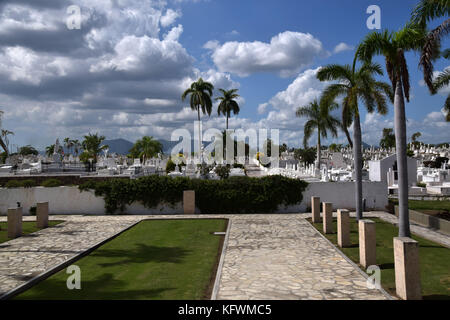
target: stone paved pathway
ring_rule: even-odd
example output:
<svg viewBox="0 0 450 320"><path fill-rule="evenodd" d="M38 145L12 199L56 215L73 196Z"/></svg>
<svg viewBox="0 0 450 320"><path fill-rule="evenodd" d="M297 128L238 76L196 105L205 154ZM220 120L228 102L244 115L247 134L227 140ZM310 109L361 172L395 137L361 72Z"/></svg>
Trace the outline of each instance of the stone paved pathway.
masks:
<svg viewBox="0 0 450 320"><path fill-rule="evenodd" d="M305 220L310 214L286 215L273 215L179 216L52 216L51 220L65 220L66 222L55 227L42 230L30 236L23 237L0 244L0 295L25 283L35 276L60 264L144 219L177 218L216 218L225 217L230 219L231 227L228 245L226 250L217 299L387 299L381 291L367 289L365 277ZM369 216L377 216L386 220L396 218L385 213L377 212ZM434 238L438 237L432 231L428 231ZM34 220L34 217L25 217L24 220ZM0 217L0 221L5 221L6 217Z"/></svg>
<svg viewBox="0 0 450 320"><path fill-rule="evenodd" d="M367 289L366 280L358 270L351 264L324 238L300 215L263 215L254 217L246 216L233 218L220 286L217 299L251 299L280 299L287 300L310 299L361 299L370 300L387 298L378 290Z"/></svg>

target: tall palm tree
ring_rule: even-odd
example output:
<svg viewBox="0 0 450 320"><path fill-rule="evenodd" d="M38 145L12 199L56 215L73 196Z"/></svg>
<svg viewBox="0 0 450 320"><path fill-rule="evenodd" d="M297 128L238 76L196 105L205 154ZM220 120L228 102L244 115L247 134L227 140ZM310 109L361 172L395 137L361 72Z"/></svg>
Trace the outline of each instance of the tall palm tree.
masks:
<svg viewBox="0 0 450 320"><path fill-rule="evenodd" d="M214 86L210 83L205 81L201 78L199 78L198 81L192 83L189 89L186 90L182 95L182 102L190 95L190 106L192 110L196 110L198 114L199 137L200 157L200 162L203 163L202 140L201 128L200 123L200 109L203 114L208 114L210 117L212 110L212 101L211 97L213 94Z"/></svg>
<svg viewBox="0 0 450 320"><path fill-rule="evenodd" d="M55 144L53 144L51 145L46 147L46 154L49 158L50 157L54 154Z"/></svg>
<svg viewBox="0 0 450 320"><path fill-rule="evenodd" d="M360 45L357 50L357 54L360 59L364 61L370 61L374 55L381 55L385 57L387 72L391 81L395 94L394 99L394 113L396 146L399 184L399 237L410 237L410 230L408 204L408 187L407 154L406 119L405 110L405 98L409 102L410 85L408 68L405 56L405 52L412 50L421 50L425 42L426 34L426 30L418 25L410 24L396 32L391 32L385 31L381 33L375 32L368 34Z"/></svg>
<svg viewBox="0 0 450 320"><path fill-rule="evenodd" d="M2 129L1 132L1 137L3 140L6 147L7 153L8 155L9 153L9 140L8 136L10 135L14 135L14 132L11 131L6 129Z"/></svg>
<svg viewBox="0 0 450 320"><path fill-rule="evenodd" d="M322 99L333 101L338 97L343 97L342 110L342 124L345 129L353 123L353 139L354 143L353 148L354 158L355 180L356 220L362 219L363 214L362 199L362 137L360 121L359 101L363 101L369 114L375 111L383 115L387 113L387 97L392 101L393 97L391 86L389 84L375 80L374 75L383 75L382 69L380 65L371 63L364 64L361 68L356 69L356 57L352 66L348 65L329 65L320 69L316 77L322 81L337 81L337 83L329 85L323 92Z"/></svg>
<svg viewBox="0 0 450 320"><path fill-rule="evenodd" d="M103 141L106 139L105 136L99 136L98 133L94 134L89 133L89 135L85 136L83 142L82 141L82 146L85 152L87 152L89 156L93 158L95 163L97 162L98 154L99 156L100 152L108 148L108 146L106 145L102 145Z"/></svg>
<svg viewBox="0 0 450 320"><path fill-rule="evenodd" d="M432 94L436 94L439 89L448 84L449 71L447 70L442 73L433 81L433 73L434 69L433 65L433 61L439 57L442 38L450 32L450 18L444 21L437 27L428 33L425 44L422 49L419 65L422 69L424 74L424 80ZM450 0L422 0L412 13L412 20L416 23L424 27L426 27L429 22L437 18L441 18L450 15ZM450 93L445 102L444 108L447 112L446 120L450 122ZM449 60L449 51L448 49L441 55Z"/></svg>
<svg viewBox="0 0 450 320"><path fill-rule="evenodd" d="M320 103L317 99L305 106L298 108L296 112L296 117L305 117L309 120L304 124L304 136L303 143L306 150L308 142L315 130L317 130L317 154L316 169L320 169L321 159L321 138L327 139L328 131L330 131L333 137L337 137L337 129L341 127L340 121L330 114L331 111L338 108L338 105L332 101L328 100L321 100Z"/></svg>
<svg viewBox="0 0 450 320"><path fill-rule="evenodd" d="M4 149L4 153L5 152L7 157L9 156L9 152L8 147L3 140L3 138L4 137L0 136L0 146ZM0 110L0 129L2 125L2 121L3 111Z"/></svg>
<svg viewBox="0 0 450 320"><path fill-rule="evenodd" d="M218 113L219 117L222 113L226 118L226 130L228 130L228 121L232 111L234 115L235 115L239 114L240 110L238 103L234 100L239 97L239 94L237 94L238 89L234 89L230 90L227 91L223 89L219 89L219 90L222 94L222 96L215 99L217 101L221 101L218 107Z"/></svg>
<svg viewBox="0 0 450 320"><path fill-rule="evenodd" d="M78 139L74 139L76 140L72 140L72 142L74 150L76 156L78 156L80 147L81 147L81 144Z"/></svg>
<svg viewBox="0 0 450 320"><path fill-rule="evenodd" d="M72 140L68 137L67 137L63 140L64 144L64 145L69 151L71 153L73 145L73 140Z"/></svg>

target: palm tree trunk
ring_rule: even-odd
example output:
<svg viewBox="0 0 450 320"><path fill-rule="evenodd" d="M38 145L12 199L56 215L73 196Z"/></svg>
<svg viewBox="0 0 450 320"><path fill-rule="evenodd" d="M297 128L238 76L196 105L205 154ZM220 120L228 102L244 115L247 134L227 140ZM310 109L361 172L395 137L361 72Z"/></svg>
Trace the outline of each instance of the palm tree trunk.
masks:
<svg viewBox="0 0 450 320"><path fill-rule="evenodd" d="M348 130L348 128L344 127L343 130L346 136L348 141L351 148L353 148L353 144L350 134Z"/></svg>
<svg viewBox="0 0 450 320"><path fill-rule="evenodd" d="M321 157L321 142L320 135L320 131L318 128L318 137L317 152L317 156L316 169L320 170L321 166L320 167Z"/></svg>
<svg viewBox="0 0 450 320"><path fill-rule="evenodd" d="M199 150L200 164L203 164L203 160L202 145L201 131L200 116L200 106L197 107L198 115L198 120L199 138Z"/></svg>
<svg viewBox="0 0 450 320"><path fill-rule="evenodd" d="M5 152L7 157L9 156L9 152L7 147L4 142L2 138L0 136L0 146L4 149L4 153Z"/></svg>
<svg viewBox="0 0 450 320"><path fill-rule="evenodd" d="M407 158L407 152L406 147L407 143L406 130L406 124L405 107L404 96L401 81L397 80L396 89L394 100L394 116L395 126L396 148L397 158L398 180L399 217L399 237L411 237L410 230L408 202L408 181Z"/></svg>
<svg viewBox="0 0 450 320"><path fill-rule="evenodd" d="M360 122L360 118L357 109L354 118L354 143L353 147L354 157L355 182L355 198L356 218L358 221L363 218L362 195L362 152L361 148L362 142L362 138Z"/></svg>
<svg viewBox="0 0 450 320"><path fill-rule="evenodd" d="M226 129L227 131L229 126L228 125L229 116L227 113L226 122Z"/></svg>

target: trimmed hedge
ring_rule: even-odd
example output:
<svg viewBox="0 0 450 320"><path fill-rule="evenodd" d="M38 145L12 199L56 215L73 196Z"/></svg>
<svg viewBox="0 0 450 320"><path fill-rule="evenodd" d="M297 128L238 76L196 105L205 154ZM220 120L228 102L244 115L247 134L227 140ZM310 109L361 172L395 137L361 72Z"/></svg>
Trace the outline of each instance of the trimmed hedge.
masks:
<svg viewBox="0 0 450 320"><path fill-rule="evenodd" d="M37 185L35 181L31 179L27 179L25 180L12 180L8 181L5 185L6 188L22 188L20 187L27 188L31 188L36 186Z"/></svg>
<svg viewBox="0 0 450 320"><path fill-rule="evenodd" d="M278 176L271 176L260 178L234 177L224 180L208 180L192 179L181 177L174 178L165 176L150 176L132 180L119 180L115 179L98 182L91 181L79 186L80 191L94 190L96 196L103 197L105 201L105 208L108 213L115 214L118 210L123 213L126 205L130 205L134 202L141 202L146 208L155 208L159 203L175 204L182 201L184 190L196 190L196 205L200 210L202 214L228 214L251 213L270 213L275 211L279 205L294 205L301 202L303 198L303 193L308 184L304 181Z"/></svg>
<svg viewBox="0 0 450 320"><path fill-rule="evenodd" d="M62 185L61 181L57 179L47 179L41 183L41 186L49 188L54 187L58 187Z"/></svg>

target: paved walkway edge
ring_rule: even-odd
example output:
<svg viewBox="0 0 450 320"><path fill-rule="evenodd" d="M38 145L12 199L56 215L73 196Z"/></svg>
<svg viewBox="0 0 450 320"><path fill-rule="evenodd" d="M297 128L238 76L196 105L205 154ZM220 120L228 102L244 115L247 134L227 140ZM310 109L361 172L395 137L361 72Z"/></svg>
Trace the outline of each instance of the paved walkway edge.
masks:
<svg viewBox="0 0 450 320"><path fill-rule="evenodd" d="M25 283L11 290L0 296L0 300L6 300L11 298L29 289L33 286L42 281L48 278L58 272L62 270L76 261L88 255L103 245L124 233L134 227L138 224L144 220L141 220L137 222L117 233L108 238L103 240L86 250L78 254L56 266L42 273L31 279Z"/></svg>
<svg viewBox="0 0 450 320"><path fill-rule="evenodd" d="M220 288L220 283L222 274L222 270L225 258L226 251L228 244L232 222L231 219L228 219L228 224L225 238L222 246L222 250L220 259L216 274L215 283L213 289L212 295L211 296L211 300L217 300L217 295Z"/></svg>
<svg viewBox="0 0 450 320"><path fill-rule="evenodd" d="M369 277L361 268L348 257L334 244L328 239L318 230L307 220L307 221L315 231L333 247L346 261L350 264L366 279L370 278ZM378 289L387 299L392 300L397 300L393 297L386 291L382 288L381 288L379 289Z"/></svg>

